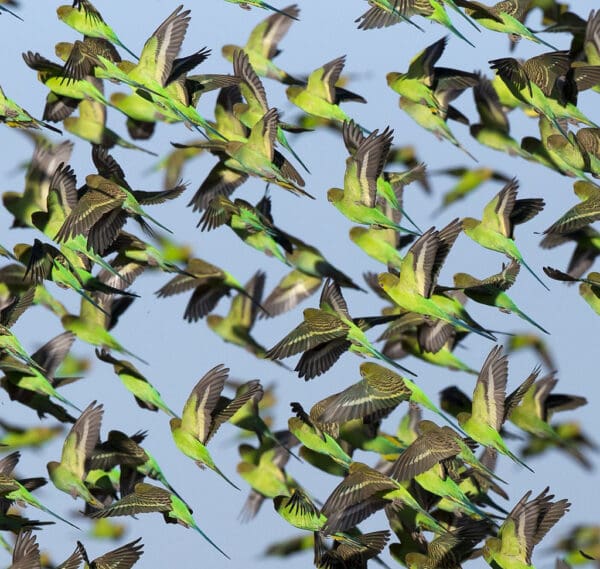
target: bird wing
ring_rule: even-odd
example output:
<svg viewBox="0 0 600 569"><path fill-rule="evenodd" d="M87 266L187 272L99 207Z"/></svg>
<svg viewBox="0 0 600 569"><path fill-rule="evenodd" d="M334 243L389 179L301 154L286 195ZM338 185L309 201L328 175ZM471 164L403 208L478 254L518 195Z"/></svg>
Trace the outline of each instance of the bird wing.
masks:
<svg viewBox="0 0 600 569"><path fill-rule="evenodd" d="M438 232L437 238L438 242L431 270L431 282L429 285L430 290L436 285L441 270L451 249L462 230L462 225L459 219L456 218Z"/></svg>
<svg viewBox="0 0 600 569"><path fill-rule="evenodd" d="M252 128L249 135L248 140L245 146L253 150L273 162L275 151L275 141L277 134L277 129L279 122L279 115L276 108L270 108Z"/></svg>
<svg viewBox="0 0 600 569"><path fill-rule="evenodd" d="M245 285L246 294L238 293L232 300L228 317L233 322L235 326L249 331L254 325L263 293L266 276L265 272L258 270Z"/></svg>
<svg viewBox="0 0 600 569"><path fill-rule="evenodd" d="M570 56L568 51L556 51L546 53L530 58L523 64L523 68L529 80L537 85L545 96L550 97L554 89L556 82L570 70Z"/></svg>
<svg viewBox="0 0 600 569"><path fill-rule="evenodd" d="M130 569L139 559L143 553L143 544L139 543L142 539L139 538L107 553L93 560L91 566L95 569Z"/></svg>
<svg viewBox="0 0 600 569"><path fill-rule="evenodd" d="M89 175L86 179L87 188L67 217L55 237L55 241L62 242L80 234L85 234L105 215L113 210L121 207L126 198L126 193L120 186L98 175Z"/></svg>
<svg viewBox="0 0 600 569"><path fill-rule="evenodd" d="M171 73L173 62L179 53L182 44L190 21L190 10L181 11L184 6L180 5L165 19L146 42L142 50L138 64L136 68L136 73L143 73L147 74L164 86Z"/></svg>
<svg viewBox="0 0 600 569"><path fill-rule="evenodd" d="M260 380L251 380L242 385L236 390L235 398L231 399L221 396L212 414L212 421L209 433L204 441L206 445L219 428L219 427L230 419L251 399L262 398L263 390Z"/></svg>
<svg viewBox="0 0 600 569"><path fill-rule="evenodd" d="M432 227L420 236L412 245L402 261L398 287L401 290L408 292L415 292L424 297L429 297L432 289L432 280L431 276L439 244L438 232Z"/></svg>
<svg viewBox="0 0 600 569"><path fill-rule="evenodd" d="M295 368L299 377L308 380L318 376L326 372L351 346L351 342L344 337L320 343L314 347L305 351L302 355Z"/></svg>
<svg viewBox="0 0 600 569"><path fill-rule="evenodd" d="M286 14L275 13L259 23L251 32L245 48L250 51L254 51L260 53L267 59L272 59L279 54L278 44L288 31L294 19L299 17L300 11L295 3L281 10Z"/></svg>
<svg viewBox="0 0 600 569"><path fill-rule="evenodd" d="M195 436L203 443L210 433L212 424L212 413L217 405L229 373L229 368L225 368L223 364L219 364L210 370L201 378L193 389L185 404L182 414L182 421L181 428L191 433Z"/></svg>
<svg viewBox="0 0 600 569"><path fill-rule="evenodd" d="M171 511L172 507L171 500L171 494L167 491L161 488L143 482L136 485L133 493L128 495L113 503L109 506L92 512L90 516L94 518L102 518L107 517L133 515L141 513L161 512L165 513Z"/></svg>
<svg viewBox="0 0 600 569"><path fill-rule="evenodd" d="M327 279L323 287L319 303L320 309L329 313L335 313L343 318L350 319L350 317L346 301L343 297L339 284L332 279Z"/></svg>
<svg viewBox="0 0 600 569"><path fill-rule="evenodd" d="M336 84L339 79L345 64L345 56L341 56L325 64L321 67L314 71L309 76L306 89L314 95L334 104L336 98Z"/></svg>
<svg viewBox="0 0 600 569"><path fill-rule="evenodd" d="M384 507L387 502L377 494L396 489L397 485L393 480L364 464L354 461L350 466L348 475L332 492L323 506L321 511L328 519L322 531L329 534L353 527L376 511Z"/></svg>
<svg viewBox="0 0 600 569"><path fill-rule="evenodd" d="M391 147L393 136L393 131L388 127L380 135L376 129L365 139L360 144L352 161L355 165L356 171L355 176L358 183L359 195L351 196L355 201L359 201L363 204L369 207L375 207L377 194L377 180L382 173ZM345 182L345 188L350 185Z"/></svg>
<svg viewBox="0 0 600 569"><path fill-rule="evenodd" d="M12 563L9 569L41 569L39 545L37 544L36 537L31 530L21 530L18 535L14 547L12 555Z"/></svg>
<svg viewBox="0 0 600 569"><path fill-rule="evenodd" d="M238 50L234 53L233 62L233 70L235 75L241 79L239 86L240 91L250 108L255 110L263 114L269 109L266 92L263 84L251 64L248 55L242 50Z"/></svg>
<svg viewBox="0 0 600 569"><path fill-rule="evenodd" d="M264 301L263 306L266 312L271 316L276 316L290 310L302 301L312 295L321 286L322 278L306 274L298 269L294 269L283 278Z"/></svg>
<svg viewBox="0 0 600 569"><path fill-rule="evenodd" d="M348 388L328 399L327 407L320 417L324 423L342 423L353 419L364 418L376 419L386 415L399 404L410 396L411 391L406 388L401 376L390 370L375 363L370 362L361 364L360 369L362 380L352 385Z"/></svg>
<svg viewBox="0 0 600 569"><path fill-rule="evenodd" d="M454 439L441 429L436 427L436 428L423 433L408 446L394 463L389 476L400 481L407 481L412 479L416 476L427 471L443 460L456 456L460 452L460 448Z"/></svg>
<svg viewBox="0 0 600 569"><path fill-rule="evenodd" d="M96 405L96 401L93 401L82 413L71 429L64 442L61 457L61 464L67 468L82 480L86 477L86 460L92 453L99 440L100 431L103 414L103 404Z"/></svg>
<svg viewBox="0 0 600 569"><path fill-rule="evenodd" d="M512 234L512 225L510 219L515 203L519 185L518 181L513 178L510 182L505 185L501 190L484 208L482 219L482 224L487 228L508 237Z"/></svg>
<svg viewBox="0 0 600 569"><path fill-rule="evenodd" d="M501 429L504 419L504 413L507 381L508 375L508 361L507 356L502 354L502 345L493 347L485 361L478 376L473 396L472 411L472 416L479 424L492 426L497 432Z"/></svg>
<svg viewBox="0 0 600 569"><path fill-rule="evenodd" d="M267 357L274 359L282 359L311 349L323 343L338 339L345 338L348 331L348 326L342 322L338 316L330 314L322 310L309 308L304 311L304 321L272 348L266 352Z"/></svg>
<svg viewBox="0 0 600 569"><path fill-rule="evenodd" d="M422 79L426 86L432 87L433 83L434 69L435 63L439 60L445 49L448 41L448 36L443 36L441 39L428 46L411 60L407 74L407 78L418 79Z"/></svg>

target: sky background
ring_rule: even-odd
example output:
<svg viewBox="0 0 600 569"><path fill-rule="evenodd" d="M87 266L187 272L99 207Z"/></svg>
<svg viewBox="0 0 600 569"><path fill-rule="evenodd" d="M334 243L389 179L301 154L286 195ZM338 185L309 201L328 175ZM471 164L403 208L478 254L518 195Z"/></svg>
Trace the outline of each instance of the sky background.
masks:
<svg viewBox="0 0 600 569"><path fill-rule="evenodd" d="M105 404L102 435L115 428L130 433L143 429L150 431L144 446L157 458L167 478L192 506L199 526L233 558L229 563L193 531L164 523L160 515L141 515L137 521L118 518L128 526L122 543L142 536L146 551L137 566L220 567L281 567L281 560L261 557L268 543L300 533L280 519L268 501L253 522L242 526L236 518L247 496L247 487L236 473L238 430L226 424L209 447L217 465L243 489L238 493L211 471L202 471L177 451L171 439L167 416L140 410L108 365L93 360L93 370L85 379L64 389L65 396L84 409L94 398ZM298 1L302 14L280 46L278 65L298 77L346 53L349 88L363 95L369 104L346 104L346 111L368 129L393 127L396 145L413 144L432 175L433 194L427 197L416 184L406 188L404 206L421 228L441 227L458 215L480 218L484 206L501 188L501 183L489 182L467 200L431 216L454 179L434 173L444 168L477 165L458 149L420 129L398 107L398 96L385 85L388 71L405 71L412 56L444 35L444 29L419 18L425 34L406 24L379 31L358 31L353 21L369 7L361 0ZM276 385L275 428L286 427L290 401L300 401L306 409L320 399L359 380L357 356L347 353L327 374L307 383L268 361L262 361L234 346L225 344L202 323L189 324L181 318L190 294L158 300L153 293L170 279L169 275L147 272L131 289L140 295L113 333L128 349L148 360L151 366L139 366L175 411L180 412L193 386L206 371L222 362L231 368L231 377L247 380L259 377L265 386ZM600 426L597 352L598 318L579 296L577 289L544 278L551 290L547 292L523 269L510 294L522 309L551 332L547 340L558 369L558 392L585 395L590 404L557 419L580 419L587 433L596 434ZM311 170L305 187L317 200L300 199L277 187L271 187L275 223L317 247L335 265L360 283L362 272L384 270L347 239L352 224L326 202L327 188L342 186L347 154L340 137L326 130L289 138ZM455 135L483 165L520 179L520 197L544 197L546 210L516 231L520 251L539 274L546 264L565 270L572 246L545 251L537 247L541 232L576 202L571 181L538 165L488 150L471 139L466 126L451 124ZM55 10L61 2L22 0L22 23L5 14L0 19L2 58L0 82L7 95L41 118L46 92L20 55L30 49L54 60L54 43L77 40L79 34L56 19ZM183 176L190 186L181 198L149 211L174 232L176 241L192 246L194 255L227 269L244 283L259 269L267 271L267 293L289 269L245 245L226 227L207 234L196 229L198 215L185 206L216 160L208 154L188 163ZM535 552L536 567L554 566L550 545L576 524L598 522L597 472L588 472L556 450L530 462L535 475L502 457L498 474L510 481L508 511L529 488L537 495L547 484L558 498L569 497L573 508ZM196 72L231 73L231 66L219 54L222 44L244 44L252 28L269 13L256 9L246 11L221 0L186 3L193 15L181 55L209 46L213 54ZM162 0L95 1L96 6L128 47L139 53L145 41L179 3ZM474 42L476 50L452 35L439 65L483 72L492 77L487 60L509 56L508 38L483 29L480 34L454 14L454 24ZM442 271L440 282L448 285L458 270L482 277L498 272L504 257L479 247L462 234ZM31 157L32 143L17 130L1 128L0 190L23 191L23 164ZM68 556L79 538L93 557L119 545L98 542L60 523L38 533L40 545L59 562ZM59 321L40 308L29 310L13 329L30 352L62 331ZM475 382L471 375L435 368L411 357L401 362L418 373L418 382L433 399L442 387L454 384L470 394ZM151 171L157 159L133 150L115 149L112 153L123 166L132 187L158 190L164 175ZM318 294L293 311L273 320L260 320L254 330L256 339L269 348L300 322L303 308L317 305ZM291 460L287 470L317 498L324 500L340 480ZM518 318L471 302L468 307L475 319L492 329L508 331L536 331ZM24 450L19 472L31 476L46 475L46 461L59 459L63 438L41 451ZM158 126L154 138L140 144L164 157L172 141L185 142L197 137L180 124ZM478 337L469 337L456 354L473 367L479 369L493 344ZM384 304L373 295L343 290L352 315L377 315ZM518 385L539 362L531 351L510 356L509 391ZM292 122L299 113L286 99L283 85L265 79L270 105L278 107L284 120ZM49 485L38 493L42 501L64 515L83 507ZM35 413L9 402L5 392L0 393L0 417L24 425L36 423ZM8 230L12 218L2 209L0 213L0 242L6 246L33 241L32 230ZM77 139L71 162L80 181L93 170L88 144ZM510 118L513 138L538 134L536 121L513 112ZM256 202L264 191L264 183L252 178L234 196ZM597 94L589 91L580 96L580 109L599 122ZM312 551L285 560L289 569L312 566ZM466 93L455 104L476 123L472 94ZM517 48L516 57L530 57L545 51L524 40ZM108 125L127 138L123 116L110 110ZM382 511L363 524L365 531L388 527ZM198 108L202 115L212 117L215 94L203 96ZM573 9L585 18L596 2L575 0ZM390 432L407 408L402 404L383 425ZM543 36L563 50L569 48L569 35ZM78 296L58 294L72 312L79 310ZM93 348L77 341L75 353L93 358ZM225 298L214 312L225 315L230 303ZM10 564L9 557L0 551L0 566ZM86 532L91 524L81 517L77 521ZM358 453L356 457L374 463L375 457ZM42 513L30 509L29 516L46 519ZM538 12L528 23L538 29ZM289 4L272 0L281 9ZM297 358L286 360L293 368Z"/></svg>

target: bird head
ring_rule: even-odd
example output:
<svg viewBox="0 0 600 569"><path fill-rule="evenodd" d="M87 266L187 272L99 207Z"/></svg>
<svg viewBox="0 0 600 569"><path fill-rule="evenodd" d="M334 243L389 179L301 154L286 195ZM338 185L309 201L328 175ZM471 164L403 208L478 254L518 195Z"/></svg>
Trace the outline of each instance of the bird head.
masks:
<svg viewBox="0 0 600 569"><path fill-rule="evenodd" d="M469 217L465 217L461 222L463 230L465 231L469 231L474 229L480 222L477 220L473 218Z"/></svg>
<svg viewBox="0 0 600 569"><path fill-rule="evenodd" d="M288 98L288 99L293 100L293 98L297 97L304 89L304 87L296 85L291 85L293 86L289 86L286 90L286 94Z"/></svg>
<svg viewBox="0 0 600 569"><path fill-rule="evenodd" d="M467 422L471 417L471 413L465 412L461 412L456 417L458 422L461 426Z"/></svg>
<svg viewBox="0 0 600 569"><path fill-rule="evenodd" d="M222 54L224 58L231 62L233 59L233 55L235 51L242 49L238 46L230 44L227 44L222 47Z"/></svg>
<svg viewBox="0 0 600 569"><path fill-rule="evenodd" d="M349 232L351 240L356 243L369 233L369 229L364 227L363 227L356 226L351 228L350 232Z"/></svg>
<svg viewBox="0 0 600 569"><path fill-rule="evenodd" d="M342 189L338 188L332 188L328 190L327 194L327 198L330 203L335 203L339 202L343 200L344 192Z"/></svg>
<svg viewBox="0 0 600 569"><path fill-rule="evenodd" d="M213 314L209 314L206 318L206 322L209 327L213 330L215 330L223 320L223 317L219 315Z"/></svg>
<svg viewBox="0 0 600 569"><path fill-rule="evenodd" d="M66 61L69 57L73 48L73 43L69 42L58 42L55 46L55 52L56 56L60 58L62 61Z"/></svg>
<svg viewBox="0 0 600 569"><path fill-rule="evenodd" d="M67 5L63 5L58 7L56 11L57 15L60 20L64 21L75 11L73 7Z"/></svg>
<svg viewBox="0 0 600 569"><path fill-rule="evenodd" d="M54 473L61 465L59 462L55 461L51 461L47 463L47 469L48 473L52 479Z"/></svg>
<svg viewBox="0 0 600 569"><path fill-rule="evenodd" d="M386 76L387 84L391 87L393 88L393 84L397 81L402 81L406 75L407 74L396 72L389 72Z"/></svg>
<svg viewBox="0 0 600 569"><path fill-rule="evenodd" d="M390 289L395 287L398 283L399 279L398 277L390 273L380 273L377 278L378 282L382 289L386 291Z"/></svg>
<svg viewBox="0 0 600 569"><path fill-rule="evenodd" d="M173 431L181 427L182 422L180 418L171 418L169 423L170 425L171 431Z"/></svg>

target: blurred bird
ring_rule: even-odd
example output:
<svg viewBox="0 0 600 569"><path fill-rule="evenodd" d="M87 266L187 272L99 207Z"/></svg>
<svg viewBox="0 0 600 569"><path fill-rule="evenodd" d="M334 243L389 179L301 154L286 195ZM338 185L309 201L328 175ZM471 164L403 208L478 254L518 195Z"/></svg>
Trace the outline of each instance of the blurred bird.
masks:
<svg viewBox="0 0 600 569"><path fill-rule="evenodd" d="M262 297L266 275L263 271L257 271L244 287L248 296L240 294L235 295L231 302L229 313L225 316L211 314L207 315L207 325L225 341L239 346L261 359L266 358L266 349L252 337L251 330L255 323Z"/></svg>
<svg viewBox="0 0 600 569"><path fill-rule="evenodd" d="M258 317L275 316L292 309L302 301L310 296L319 289L324 279L329 278L334 280L339 286L363 291L363 289L359 286L348 276L329 262L317 248L296 237L286 233L285 235L292 247L292 251L285 254L286 260L295 268L282 278L263 303L264 311L260 313ZM270 206L270 201L265 205Z"/></svg>
<svg viewBox="0 0 600 569"><path fill-rule="evenodd" d="M34 361L14 334L10 330L24 312L31 306L34 296L34 289L30 288L20 295L12 298L0 309L0 355L7 354L20 360L35 368L39 368L38 364Z"/></svg>
<svg viewBox="0 0 600 569"><path fill-rule="evenodd" d="M45 137L37 134L33 139L35 146L25 176L25 185L23 193L11 192L4 192L2 196L3 205L14 217L12 227L33 226L32 214L39 211L45 211L47 207L47 200L52 176L59 165L68 162L74 145L70 140L55 144Z"/></svg>
<svg viewBox="0 0 600 569"><path fill-rule="evenodd" d="M584 397L565 394L553 394L552 392L558 381L553 372L534 382L525 393L519 404L512 409L508 415L508 419L524 431L538 437L551 439L555 443L560 443L560 438L552 427L550 422L553 415L556 412L576 409L588 403Z"/></svg>
<svg viewBox="0 0 600 569"><path fill-rule="evenodd" d="M166 404L157 390L133 364L126 360L118 360L112 357L105 349L100 350L96 350L96 356L100 360L113 365L114 371L119 377L126 389L132 393L138 405L143 408L153 411L161 410L172 417L177 416Z"/></svg>
<svg viewBox="0 0 600 569"><path fill-rule="evenodd" d="M498 95L491 81L486 77L480 74L478 83L473 89L473 95L480 122L470 126L470 135L480 143L493 149L507 153L512 156L521 156L526 159L532 159L530 153L523 149L519 143L510 136L510 125L505 108L501 103Z"/></svg>
<svg viewBox="0 0 600 569"><path fill-rule="evenodd" d="M5 6L1 5L0 6L0 11L3 11L9 13L19 20L24 21L20 16ZM4 3L9 3L12 5L17 5L12 0L8 0L10 1Z"/></svg>
<svg viewBox="0 0 600 569"><path fill-rule="evenodd" d="M501 272L484 279L478 279L466 273L456 273L454 276L454 283L455 287L463 291L465 295L476 302L499 308L503 312L513 313L539 329L544 333L549 334L549 332L525 314L505 292L508 289L513 285L520 270L520 266L517 261L513 259L509 264L503 264Z"/></svg>
<svg viewBox="0 0 600 569"><path fill-rule="evenodd" d="M77 407L64 398L56 389L60 385L68 383L74 379L70 378L56 378L55 374L59 366L65 359L74 341L75 337L71 332L65 332L52 339L45 344L32 355L32 359L40 367L35 367L5 358L0 361L0 368L5 372L5 376L0 379L0 383L7 392L10 398L30 407L36 411L41 419L48 413L63 422L75 422L74 418L69 415L64 408L51 402L49 397L54 397L78 411ZM39 369L45 370L43 374Z"/></svg>
<svg viewBox="0 0 600 569"><path fill-rule="evenodd" d="M445 192L442 198L442 202L439 207L435 212L435 214L439 213L450 205L456 202L464 199L473 192L480 188L484 184L490 180L499 181L506 183L510 182L510 178L500 172L488 167L478 168L473 169L465 167L457 167L431 172L435 174L451 176L457 179L455 185L449 190Z"/></svg>

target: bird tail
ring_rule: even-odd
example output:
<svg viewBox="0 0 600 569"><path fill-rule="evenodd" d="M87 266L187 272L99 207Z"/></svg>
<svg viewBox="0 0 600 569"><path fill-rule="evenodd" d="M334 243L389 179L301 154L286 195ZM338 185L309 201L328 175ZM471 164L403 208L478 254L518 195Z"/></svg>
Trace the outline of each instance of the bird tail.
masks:
<svg viewBox="0 0 600 569"><path fill-rule="evenodd" d="M55 390L53 396L59 400L63 403L74 409L80 413L82 412L82 410L72 403L59 393Z"/></svg>
<svg viewBox="0 0 600 569"><path fill-rule="evenodd" d="M450 323L456 327L460 327L468 329L469 331L477 334L485 338L495 342L497 340L494 335L490 332L486 330L476 328L468 324L462 320L454 317L452 315L448 315L450 318Z"/></svg>
<svg viewBox="0 0 600 569"><path fill-rule="evenodd" d="M194 524L192 527L196 531L207 541L224 556L228 559L231 559L226 553L207 536L198 526Z"/></svg>
<svg viewBox="0 0 600 569"><path fill-rule="evenodd" d="M394 360L385 355L373 347L370 347L369 350L373 356L391 365L397 369L414 377L418 376L416 373L403 366L399 364Z"/></svg>
<svg viewBox="0 0 600 569"><path fill-rule="evenodd" d="M461 15L471 26L479 32L481 32L480 28L479 28L469 16L460 10L453 0L445 0L448 5L455 11ZM464 38L466 42L475 47L473 44Z"/></svg>
<svg viewBox="0 0 600 569"><path fill-rule="evenodd" d="M120 351L134 358L145 365L149 365L149 362L138 356L132 352L121 346L120 347L117 351Z"/></svg>
<svg viewBox="0 0 600 569"><path fill-rule="evenodd" d="M524 467L531 472L534 473L534 470L530 467L523 461L509 450L507 449L508 448L504 449L507 456Z"/></svg>
<svg viewBox="0 0 600 569"><path fill-rule="evenodd" d="M550 289L533 270L523 259L523 258L518 259L518 260L531 274L548 292ZM526 320L530 320L527 317Z"/></svg>
<svg viewBox="0 0 600 569"><path fill-rule="evenodd" d="M228 483L237 490L239 491L241 489L237 486L226 476L224 474L216 465L209 465L209 467L213 470L219 475Z"/></svg>
<svg viewBox="0 0 600 569"><path fill-rule="evenodd" d="M518 308L515 310L513 310L517 315L534 326L536 327L543 332L549 335L550 333L544 328L524 313L519 309Z"/></svg>
<svg viewBox="0 0 600 569"><path fill-rule="evenodd" d="M305 164L298 155L293 149L289 143L283 131L279 127L277 135L277 139L283 147L287 149L298 162L306 172L310 174L310 171Z"/></svg>
<svg viewBox="0 0 600 569"><path fill-rule="evenodd" d="M285 16L293 20L298 21L300 20L296 17L286 12L274 7L266 2L262 2L262 5L266 8L270 10Z"/></svg>
<svg viewBox="0 0 600 569"><path fill-rule="evenodd" d="M137 61L139 61L139 57L128 48L122 43L119 41L117 42L115 42Z"/></svg>
<svg viewBox="0 0 600 569"><path fill-rule="evenodd" d="M62 521L76 529L82 531L79 527L68 520L55 513L51 510L47 508L40 503L36 501L37 503L31 505L34 505L45 512L54 517Z"/></svg>
<svg viewBox="0 0 600 569"><path fill-rule="evenodd" d="M419 226L416 224L406 212L404 208L400 208L400 212L401 212L403 217L407 219L413 227L417 230L419 236L423 233Z"/></svg>
<svg viewBox="0 0 600 569"><path fill-rule="evenodd" d="M145 212L142 215L146 217L151 221L162 229L166 231L171 234L173 234L173 231L169 229L154 218L149 215Z"/></svg>

